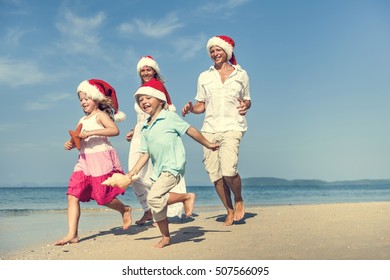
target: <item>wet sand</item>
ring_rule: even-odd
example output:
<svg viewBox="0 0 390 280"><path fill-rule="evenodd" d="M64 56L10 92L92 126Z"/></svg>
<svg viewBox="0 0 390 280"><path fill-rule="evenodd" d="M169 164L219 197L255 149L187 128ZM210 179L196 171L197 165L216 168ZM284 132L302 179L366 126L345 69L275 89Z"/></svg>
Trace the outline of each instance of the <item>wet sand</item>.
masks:
<svg viewBox="0 0 390 280"><path fill-rule="evenodd" d="M48 244L36 244L20 250L10 252L0 258L4 260L390 260L390 202L374 202L370 203L356 203L249 207L243 220L228 227L222 225L225 217L222 208L198 212L196 208L193 217L180 221L175 220L170 223L172 244L162 249L153 247L161 238L159 229L150 225L144 226L134 225L135 218L133 216L133 224L126 232L122 230L117 213L113 214L112 225L107 227L103 222L98 230L83 231L80 235L80 243L54 247L53 242ZM99 215L94 221L99 226ZM50 231L49 223L46 230Z"/></svg>

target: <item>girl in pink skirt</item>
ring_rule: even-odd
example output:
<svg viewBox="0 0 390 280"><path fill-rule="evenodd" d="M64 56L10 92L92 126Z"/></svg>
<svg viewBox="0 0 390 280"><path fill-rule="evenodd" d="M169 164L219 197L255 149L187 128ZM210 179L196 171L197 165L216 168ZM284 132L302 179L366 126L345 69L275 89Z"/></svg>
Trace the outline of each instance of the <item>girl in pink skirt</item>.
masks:
<svg viewBox="0 0 390 280"><path fill-rule="evenodd" d="M123 172L117 153L109 141L108 137L119 135L119 130L114 121L123 121L126 117L124 113L118 110L118 104L115 91L106 81L92 79L81 82L77 89L81 107L86 115L78 123L83 125L81 131L78 136L80 140L80 152L77 163L71 176L69 182L67 194L68 198L68 232L66 236L54 244L57 245L63 245L69 243L76 243L79 241L78 232L78 227L80 216L80 202L87 202L94 199L98 205L103 205L120 212L123 220L123 229L127 230L131 224L131 208L123 204L120 200L116 198L119 194L124 194L125 190L100 184L113 174ZM75 138L73 138L64 144L65 150L70 150L76 147Z"/></svg>

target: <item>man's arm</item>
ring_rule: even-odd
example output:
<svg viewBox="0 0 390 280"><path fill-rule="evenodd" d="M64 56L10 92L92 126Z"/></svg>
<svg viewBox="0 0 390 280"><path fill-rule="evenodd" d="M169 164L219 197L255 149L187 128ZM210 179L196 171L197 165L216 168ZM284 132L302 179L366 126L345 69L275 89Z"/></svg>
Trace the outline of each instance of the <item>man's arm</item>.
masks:
<svg viewBox="0 0 390 280"><path fill-rule="evenodd" d="M182 109L182 115L184 116L190 113L190 112L196 114L200 114L204 112L205 110L205 103L203 102L197 101L197 102L194 106L190 100L187 104L186 103Z"/></svg>

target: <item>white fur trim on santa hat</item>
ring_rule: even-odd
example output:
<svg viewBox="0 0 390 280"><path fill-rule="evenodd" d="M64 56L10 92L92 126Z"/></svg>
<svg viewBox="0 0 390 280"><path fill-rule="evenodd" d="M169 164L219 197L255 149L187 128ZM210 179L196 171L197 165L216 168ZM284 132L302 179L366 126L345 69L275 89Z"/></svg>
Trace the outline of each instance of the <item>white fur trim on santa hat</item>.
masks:
<svg viewBox="0 0 390 280"><path fill-rule="evenodd" d="M218 46L220 47L226 52L228 60L230 60L232 56L233 52L234 49L232 45L227 42L219 37L215 36L211 38L210 38L207 44L207 51L210 57L210 48L213 46Z"/></svg>
<svg viewBox="0 0 390 280"><path fill-rule="evenodd" d="M124 112L120 111L119 110L116 114L115 112L114 119L117 122L121 122L125 120L126 118L126 114Z"/></svg>
<svg viewBox="0 0 390 280"><path fill-rule="evenodd" d="M168 105L168 110L174 112L176 112L176 107L172 104L170 105Z"/></svg>
<svg viewBox="0 0 390 280"><path fill-rule="evenodd" d="M86 80L82 82L78 85L77 92L81 92L79 91L86 93L87 95L88 96L94 100L103 100L105 96L96 86L90 84L88 80Z"/></svg>
<svg viewBox="0 0 390 280"><path fill-rule="evenodd" d="M153 59L147 56L143 56L139 61L137 65L137 71L139 74L141 70L144 66L148 66L152 68L156 71L157 74L160 74L160 70L158 65L157 62Z"/></svg>
<svg viewBox="0 0 390 280"><path fill-rule="evenodd" d="M146 95L154 97L161 100L165 102L167 102L166 97L164 93L152 87L146 86L142 86L135 92L134 96L137 103L139 104L138 95Z"/></svg>

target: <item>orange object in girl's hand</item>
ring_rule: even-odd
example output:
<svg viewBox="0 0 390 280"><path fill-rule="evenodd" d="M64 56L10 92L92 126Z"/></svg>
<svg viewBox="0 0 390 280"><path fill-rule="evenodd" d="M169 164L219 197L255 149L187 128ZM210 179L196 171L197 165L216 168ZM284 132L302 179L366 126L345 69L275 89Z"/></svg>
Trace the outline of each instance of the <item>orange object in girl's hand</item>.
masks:
<svg viewBox="0 0 390 280"><path fill-rule="evenodd" d="M80 140L81 140L79 136L82 129L82 123L79 123L75 131L69 130L69 133L71 137L71 141L73 145L74 143L79 151L80 149Z"/></svg>

